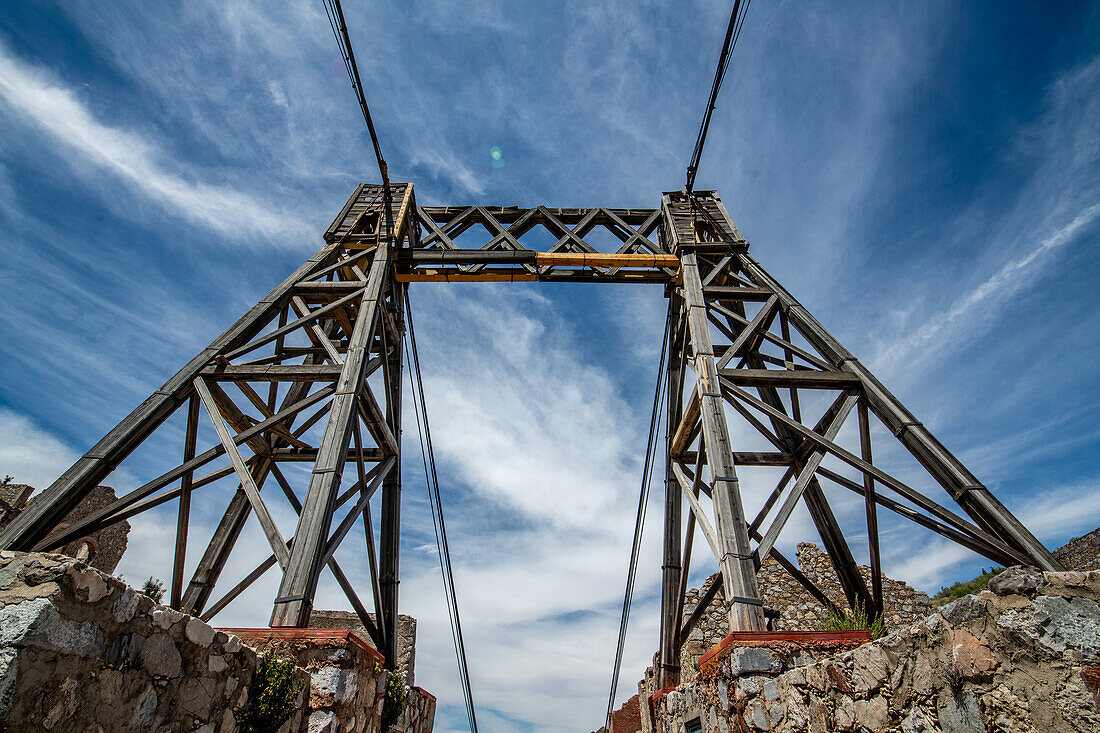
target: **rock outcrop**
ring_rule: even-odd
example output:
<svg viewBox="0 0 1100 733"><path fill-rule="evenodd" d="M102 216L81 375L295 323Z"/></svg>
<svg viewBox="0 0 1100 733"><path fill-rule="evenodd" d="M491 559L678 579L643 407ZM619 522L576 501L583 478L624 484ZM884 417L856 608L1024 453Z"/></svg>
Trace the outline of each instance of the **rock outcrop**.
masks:
<svg viewBox="0 0 1100 733"><path fill-rule="evenodd" d="M990 581L988 589L945 606L919 623L848 651L823 656L790 648L768 649L733 648L714 670L653 700L654 718L643 705L643 729L677 733L698 719L704 731L860 731L913 733L991 731L1100 731L1100 571L1045 573L1016 566Z"/></svg>

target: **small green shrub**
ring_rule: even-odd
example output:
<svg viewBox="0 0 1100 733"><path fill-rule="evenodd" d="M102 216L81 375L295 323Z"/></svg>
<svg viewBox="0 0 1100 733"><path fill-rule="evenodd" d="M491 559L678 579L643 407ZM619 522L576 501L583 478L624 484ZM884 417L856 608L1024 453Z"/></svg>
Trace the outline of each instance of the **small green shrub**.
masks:
<svg viewBox="0 0 1100 733"><path fill-rule="evenodd" d="M163 582L151 576L143 585L141 592L152 599L155 603L160 603L163 597L165 589Z"/></svg>
<svg viewBox="0 0 1100 733"><path fill-rule="evenodd" d="M872 638L880 638L886 634L885 624L880 616L872 622L862 604L857 604L855 609L851 611L830 611L826 617L818 624L818 629L824 631L836 631L865 630L870 631Z"/></svg>
<svg viewBox="0 0 1100 733"><path fill-rule="evenodd" d="M297 711L296 700L305 683L294 678L295 665L292 661L280 659L271 654L264 654L260 659L249 690L249 702L247 708L237 715L241 733L273 733Z"/></svg>
<svg viewBox="0 0 1100 733"><path fill-rule="evenodd" d="M385 697L381 716L382 730L387 731L397 721L405 707L408 691L401 675L393 673L387 684Z"/></svg>
<svg viewBox="0 0 1100 733"><path fill-rule="evenodd" d="M1005 568L996 568L984 569L980 575L972 580L959 582L947 587L943 587L940 591L933 596L931 600L936 607L942 606L966 595L978 592L986 588L990 580L1000 574Z"/></svg>

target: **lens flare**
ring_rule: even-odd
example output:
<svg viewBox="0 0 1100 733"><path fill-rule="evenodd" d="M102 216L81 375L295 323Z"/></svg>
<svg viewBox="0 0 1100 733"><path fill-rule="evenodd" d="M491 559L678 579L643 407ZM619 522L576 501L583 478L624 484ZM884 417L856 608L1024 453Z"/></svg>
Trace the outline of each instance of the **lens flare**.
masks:
<svg viewBox="0 0 1100 733"><path fill-rule="evenodd" d="M505 163L501 149L497 146L490 147L490 155L493 167L498 168L504 167Z"/></svg>

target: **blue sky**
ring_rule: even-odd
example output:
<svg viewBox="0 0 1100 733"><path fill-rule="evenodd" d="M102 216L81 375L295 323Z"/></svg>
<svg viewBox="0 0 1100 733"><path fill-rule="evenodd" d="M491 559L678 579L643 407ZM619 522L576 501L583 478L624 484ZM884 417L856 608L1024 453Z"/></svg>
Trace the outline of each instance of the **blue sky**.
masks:
<svg viewBox="0 0 1100 733"><path fill-rule="evenodd" d="M753 3L713 123L697 186L717 189L758 257L1049 545L1100 525L1100 430L1092 414L1100 399L1100 7L1095 3L771 3ZM376 178L367 138L319 2L7 3L0 15L0 261L0 472L42 487L320 245L320 234L358 182ZM479 718L485 730L592 730L603 715L665 303L658 289L570 285L415 286L412 292ZM730 8L726 2L401 3L347 1L344 9L393 179L414 181L420 203L657 206L660 192L680 188ZM417 455L405 461L403 610L421 619L417 682L441 699L439 730L460 730L463 718ZM929 591L974 572L983 562L917 529L889 523L885 571ZM657 509L650 517L621 689L626 696L655 648L659 553ZM136 520L122 572L132 579L168 573L170 510ZM271 576L218 617L226 624L264 624L276 583ZM135 468L110 479L123 490L157 457L135 456ZM778 546L815 539L796 518ZM360 581L366 570L350 546L340 556ZM319 606L344 607L337 589L323 585ZM194 518L200 530L215 521L213 505ZM263 546L254 527L242 541ZM506 165L492 166L494 145Z"/></svg>

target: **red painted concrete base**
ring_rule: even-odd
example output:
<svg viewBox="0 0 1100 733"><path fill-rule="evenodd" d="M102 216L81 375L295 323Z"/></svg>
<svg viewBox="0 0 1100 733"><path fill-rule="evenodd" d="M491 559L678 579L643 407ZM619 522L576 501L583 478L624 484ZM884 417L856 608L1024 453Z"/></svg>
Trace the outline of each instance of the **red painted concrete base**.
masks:
<svg viewBox="0 0 1100 733"><path fill-rule="evenodd" d="M870 632L865 630L852 631L798 631L782 632L760 631L746 631L732 632L716 645L702 655L699 659L700 670L708 670L717 666L720 661L736 647L766 647L787 650L803 649L808 650L834 650L857 647L871 640Z"/></svg>
<svg viewBox="0 0 1100 733"><path fill-rule="evenodd" d="M281 640L305 642L321 642L330 644L345 641L358 647L369 656L374 658L379 664L384 664L385 660L384 656L350 631L342 629L280 628L260 627L262 628L220 628L220 630L246 641L250 639L263 640Z"/></svg>
<svg viewBox="0 0 1100 733"><path fill-rule="evenodd" d="M655 720L656 716L656 706L660 699L676 689L674 687L667 687L660 689L649 697L648 701L650 716L650 720Z"/></svg>

